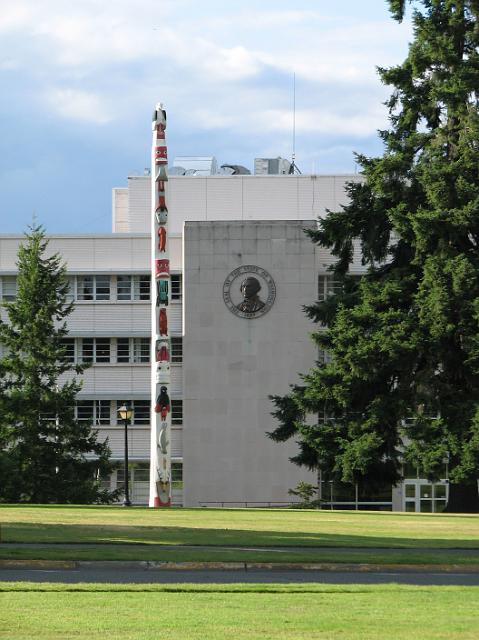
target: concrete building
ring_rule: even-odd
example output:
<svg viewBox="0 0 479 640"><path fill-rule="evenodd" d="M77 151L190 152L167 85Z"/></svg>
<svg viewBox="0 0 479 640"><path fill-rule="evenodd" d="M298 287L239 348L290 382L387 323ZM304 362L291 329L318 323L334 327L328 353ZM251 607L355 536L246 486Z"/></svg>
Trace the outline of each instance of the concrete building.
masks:
<svg viewBox="0 0 479 640"><path fill-rule="evenodd" d="M247 175L189 175L169 177L170 266L172 277L170 324L172 339L172 471L174 504L189 506L279 504L291 501L288 491L301 480L316 482L316 478L288 461L297 449L294 442L279 446L264 435L275 427L269 394L284 394L313 364L317 356L308 334L314 329L302 312L302 307L335 288L327 267L333 262L330 253L311 244L302 229L315 225L318 217L346 202L345 184L359 176ZM50 249L61 253L67 263L75 309L69 320L68 348L72 361L89 361L93 366L85 372L77 409L79 419L92 420L104 438L108 436L113 455L121 467L104 482L113 488L122 484L123 430L115 414L122 401L133 403L135 421L129 431L132 503L148 503L150 392L150 177L129 177L127 187L113 189L112 234L50 236ZM448 487L424 489L428 482L417 478L371 503L356 491L355 495L331 494L336 506L377 507L412 510L441 510ZM15 260L21 236L0 236L0 299L11 299L15 292ZM253 275L261 285L258 296L261 313L239 312L243 281ZM351 272L361 275L363 268L356 259ZM322 493L327 500L332 486Z"/></svg>

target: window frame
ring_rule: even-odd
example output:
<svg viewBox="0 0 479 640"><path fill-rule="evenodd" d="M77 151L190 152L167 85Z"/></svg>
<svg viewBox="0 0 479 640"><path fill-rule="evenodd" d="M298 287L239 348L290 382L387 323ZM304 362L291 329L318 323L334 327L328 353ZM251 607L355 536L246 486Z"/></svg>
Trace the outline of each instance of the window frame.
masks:
<svg viewBox="0 0 479 640"><path fill-rule="evenodd" d="M80 274L75 277L76 281L75 294L75 301L82 302L107 302L111 301L112 286L111 277L109 274ZM91 293L85 293L84 283L82 287L82 282L89 279L91 279ZM103 286L101 283L101 279L103 279ZM84 291L81 294L80 291Z"/></svg>
<svg viewBox="0 0 479 640"><path fill-rule="evenodd" d="M116 338L116 362L119 364L149 364L151 360L151 342L149 337L122 337L124 336ZM120 353L120 345L121 347L121 356ZM128 349L125 349L125 344Z"/></svg>
<svg viewBox="0 0 479 640"><path fill-rule="evenodd" d="M182 302L183 293L183 289L182 274L170 274L171 284L171 301L178 303Z"/></svg>
<svg viewBox="0 0 479 640"><path fill-rule="evenodd" d="M177 398L171 398L171 425L183 425L183 399Z"/></svg>
<svg viewBox="0 0 479 640"><path fill-rule="evenodd" d="M94 427L98 427L107 425L111 425L111 400L87 399L80 399L75 402L75 419L79 422L89 422ZM81 406L86 407L87 405L91 405L91 413L80 418L80 414L78 410Z"/></svg>
<svg viewBox="0 0 479 640"><path fill-rule="evenodd" d="M79 340L79 344L77 353L79 362L83 364L112 364L112 346L110 337L81 337ZM104 356L99 356L98 353L99 350L98 345L98 341L105 341L106 345L108 340L108 359ZM89 355L85 357L85 343L91 343L91 360Z"/></svg>
<svg viewBox="0 0 479 640"><path fill-rule="evenodd" d="M183 340L182 336L172 336L170 340L171 340L170 345L170 350L171 364L183 364Z"/></svg>
<svg viewBox="0 0 479 640"><path fill-rule="evenodd" d="M16 299L18 288L17 276L13 275L3 275L0 279L0 302L12 302ZM6 286L7 282L10 285L15 285L12 287L8 287L10 293L6 294ZM14 293L11 292L14 291Z"/></svg>

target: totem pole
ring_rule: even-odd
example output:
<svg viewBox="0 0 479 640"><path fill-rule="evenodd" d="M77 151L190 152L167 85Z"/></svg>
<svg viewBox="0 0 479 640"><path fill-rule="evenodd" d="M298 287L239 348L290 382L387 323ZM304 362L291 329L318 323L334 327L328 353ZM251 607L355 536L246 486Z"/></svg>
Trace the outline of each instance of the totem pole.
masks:
<svg viewBox="0 0 479 640"><path fill-rule="evenodd" d="M162 104L158 103L153 113L152 168L151 174L152 192L152 333L152 364L151 387L152 398L151 419L150 491L149 507L171 507L171 456L170 452L171 432L171 402L170 397L171 389L170 358L171 350L169 330L169 315L168 311L171 293L168 228L167 189L168 178L167 173L167 150L165 134L166 126L166 113Z"/></svg>

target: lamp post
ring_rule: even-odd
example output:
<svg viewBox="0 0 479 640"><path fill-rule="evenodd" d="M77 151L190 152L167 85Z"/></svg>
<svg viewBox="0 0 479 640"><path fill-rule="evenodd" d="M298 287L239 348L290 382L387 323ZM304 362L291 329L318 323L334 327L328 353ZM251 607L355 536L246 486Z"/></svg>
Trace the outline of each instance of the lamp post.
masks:
<svg viewBox="0 0 479 640"><path fill-rule="evenodd" d="M124 423L124 480L125 486L123 506L127 507L132 506L129 497L129 472L128 467L129 463L128 458L128 425L132 419L133 413L131 406L124 404L118 409L118 414L120 418Z"/></svg>

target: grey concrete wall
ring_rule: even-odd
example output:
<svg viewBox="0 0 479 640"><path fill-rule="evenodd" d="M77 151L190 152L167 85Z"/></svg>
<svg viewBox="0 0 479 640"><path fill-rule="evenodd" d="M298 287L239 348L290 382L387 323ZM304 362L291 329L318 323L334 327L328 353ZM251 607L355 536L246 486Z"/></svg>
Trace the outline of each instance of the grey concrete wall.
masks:
<svg viewBox="0 0 479 640"><path fill-rule="evenodd" d="M268 394L286 394L290 384L299 382L298 372L305 372L314 362L316 352L309 336L314 327L301 310L317 297L317 269L314 246L301 229L317 224L312 221L283 221L217 222L186 222L184 230L184 490L185 506L197 506L202 502L229 501L289 501L288 491L302 479L314 482L313 475L294 466L288 458L296 452L296 444L276 444L264 434L277 426L270 414L273 408ZM276 283L276 300L270 311L260 318L247 319L235 316L224 304L222 291L225 278L240 265L255 265L268 271Z"/></svg>

